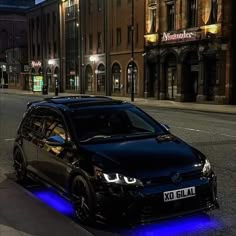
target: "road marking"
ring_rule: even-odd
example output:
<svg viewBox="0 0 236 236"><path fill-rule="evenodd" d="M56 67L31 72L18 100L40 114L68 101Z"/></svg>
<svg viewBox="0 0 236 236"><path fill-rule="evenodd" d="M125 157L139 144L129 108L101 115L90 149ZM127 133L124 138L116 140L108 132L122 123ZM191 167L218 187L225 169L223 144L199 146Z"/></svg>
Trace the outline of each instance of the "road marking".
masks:
<svg viewBox="0 0 236 236"><path fill-rule="evenodd" d="M199 132L206 133L210 134L212 132L197 129L183 127L175 126L170 126L172 127L186 130L191 131Z"/></svg>
<svg viewBox="0 0 236 236"><path fill-rule="evenodd" d="M10 139L3 139L7 142L10 141L14 141L16 139L12 138Z"/></svg>
<svg viewBox="0 0 236 236"><path fill-rule="evenodd" d="M236 138L236 136L234 135L222 134L221 135L223 136Z"/></svg>
<svg viewBox="0 0 236 236"><path fill-rule="evenodd" d="M182 129L190 131L198 132L210 134L217 135L219 135L232 138L236 138L236 136L234 135L224 134L220 134L212 132L202 130L190 128L176 126L172 126L170 127Z"/></svg>

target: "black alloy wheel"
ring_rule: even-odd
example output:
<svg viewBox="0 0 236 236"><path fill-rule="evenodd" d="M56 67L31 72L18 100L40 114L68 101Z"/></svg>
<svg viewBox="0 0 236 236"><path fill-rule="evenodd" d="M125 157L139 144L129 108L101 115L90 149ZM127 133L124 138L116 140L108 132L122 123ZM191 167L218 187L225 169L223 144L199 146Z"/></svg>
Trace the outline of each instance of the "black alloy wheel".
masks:
<svg viewBox="0 0 236 236"><path fill-rule="evenodd" d="M73 181L71 189L72 199L75 211L76 219L77 217L78 221L82 223L91 225L91 224L95 223L95 215L94 200L91 187L84 177L80 176L76 176Z"/></svg>
<svg viewBox="0 0 236 236"><path fill-rule="evenodd" d="M17 181L18 182L22 184L26 182L27 180L27 172L25 162L21 153L18 149L14 152L14 165L15 173Z"/></svg>

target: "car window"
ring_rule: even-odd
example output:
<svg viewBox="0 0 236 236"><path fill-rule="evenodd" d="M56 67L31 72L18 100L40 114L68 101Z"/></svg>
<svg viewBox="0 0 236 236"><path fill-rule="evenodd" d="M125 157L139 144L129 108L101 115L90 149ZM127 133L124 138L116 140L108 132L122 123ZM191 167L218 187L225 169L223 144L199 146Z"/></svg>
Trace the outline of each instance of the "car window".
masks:
<svg viewBox="0 0 236 236"><path fill-rule="evenodd" d="M23 126L24 130L26 127L26 129L30 129L32 131L36 133L41 133L43 129L43 116L39 110L37 109L33 109L31 113L29 115L25 120Z"/></svg>
<svg viewBox="0 0 236 236"><path fill-rule="evenodd" d="M150 134L154 134L157 132L164 132L156 126L146 115L142 115L138 109L128 109L122 108L124 109L92 109L74 112L72 119L73 119L73 124L75 128L77 137L80 139L84 139L89 138L95 136L106 136L129 135L145 134L149 133Z"/></svg>
<svg viewBox="0 0 236 236"><path fill-rule="evenodd" d="M51 110L47 112L47 113L45 116L44 129L45 137L48 138L57 135L61 137L64 141L68 140L69 141L70 139L67 131L66 130L66 126L63 120L63 119L58 113Z"/></svg>
<svg viewBox="0 0 236 236"><path fill-rule="evenodd" d="M155 128L146 121L141 117L137 114L133 112L129 111L127 111L127 115L131 125L133 129L139 130L140 131L155 132Z"/></svg>

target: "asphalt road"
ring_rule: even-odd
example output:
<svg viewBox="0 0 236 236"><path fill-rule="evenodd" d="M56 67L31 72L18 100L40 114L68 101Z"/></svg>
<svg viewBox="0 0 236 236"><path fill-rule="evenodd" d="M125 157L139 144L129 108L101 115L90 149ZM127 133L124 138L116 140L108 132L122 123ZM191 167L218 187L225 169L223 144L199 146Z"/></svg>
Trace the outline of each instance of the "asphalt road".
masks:
<svg viewBox="0 0 236 236"><path fill-rule="evenodd" d="M231 115L191 111L183 111L179 110L142 107L145 111L161 122L170 126L172 132L204 153L209 159L218 177L218 193L220 210L216 210L210 213L208 224L200 223L200 226L189 231L181 231L175 224L174 220L165 222L161 225L155 224L135 228L124 231L119 229L87 229L95 235L172 235L179 235L178 233L184 232L188 235L236 235L236 143L236 119L235 115ZM14 95L0 94L0 183L6 181L4 188L12 187L11 180L7 180L6 174L12 173L12 167L11 154L13 141L17 127L25 109L28 101L36 100L39 98ZM172 234L160 233L160 228L164 230L167 228L172 229ZM47 211L48 209L43 203L39 209ZM19 186L17 186L18 192L25 191ZM210 225L212 226L211 231L206 228ZM1 213L0 211L0 230L1 228ZM0 186L0 196L3 187ZM26 233L18 235L31 235ZM213 222L218 224L213 226ZM32 197L29 193L28 198ZM33 235L42 235L36 233ZM185 224L181 222L177 224ZM175 229L177 233L174 233Z"/></svg>

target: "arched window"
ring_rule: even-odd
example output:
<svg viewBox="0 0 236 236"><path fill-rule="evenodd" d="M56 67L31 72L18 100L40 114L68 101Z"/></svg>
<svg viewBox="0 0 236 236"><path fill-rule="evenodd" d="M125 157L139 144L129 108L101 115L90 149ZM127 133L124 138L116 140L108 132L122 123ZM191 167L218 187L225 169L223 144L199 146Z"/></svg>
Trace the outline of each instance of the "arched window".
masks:
<svg viewBox="0 0 236 236"><path fill-rule="evenodd" d="M97 92L105 92L105 66L102 64L101 63L98 67L97 71L96 69L97 79Z"/></svg>
<svg viewBox="0 0 236 236"><path fill-rule="evenodd" d="M88 92L92 92L93 90L93 74L92 67L89 65L87 65L85 72L85 91Z"/></svg>
<svg viewBox="0 0 236 236"><path fill-rule="evenodd" d="M113 93L120 93L121 87L121 69L119 64L118 63L114 63L116 64L113 64L112 69L112 81L113 85L112 89Z"/></svg>

